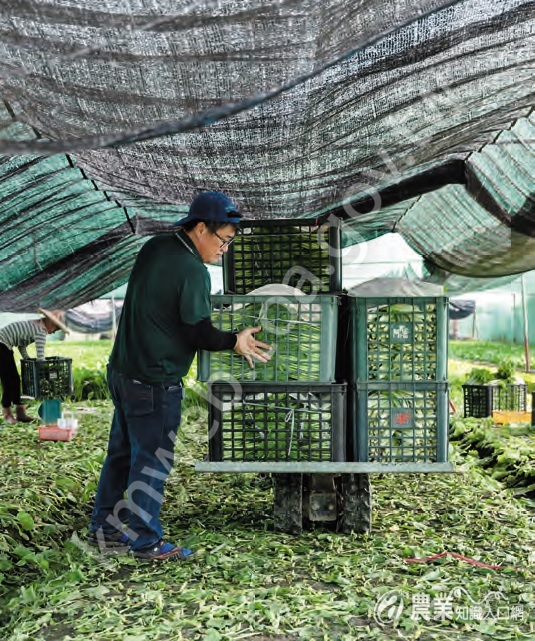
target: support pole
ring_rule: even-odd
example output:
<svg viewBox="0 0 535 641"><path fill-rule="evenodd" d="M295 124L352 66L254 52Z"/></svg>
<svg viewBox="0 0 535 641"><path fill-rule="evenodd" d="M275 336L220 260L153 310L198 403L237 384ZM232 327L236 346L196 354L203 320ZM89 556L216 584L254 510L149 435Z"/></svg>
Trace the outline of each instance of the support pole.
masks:
<svg viewBox="0 0 535 641"><path fill-rule="evenodd" d="M117 325L116 313L115 304L115 298L113 294L111 296L111 301L112 323L112 337L114 341L116 337Z"/></svg>
<svg viewBox="0 0 535 641"><path fill-rule="evenodd" d="M512 315L512 343L516 345L516 294L512 293L513 310Z"/></svg>
<svg viewBox="0 0 535 641"><path fill-rule="evenodd" d="M525 354L526 364L525 371L530 373L530 359L529 336L529 329L528 322L527 307L525 286L524 273L521 276L521 287L522 307L523 319L524 341Z"/></svg>

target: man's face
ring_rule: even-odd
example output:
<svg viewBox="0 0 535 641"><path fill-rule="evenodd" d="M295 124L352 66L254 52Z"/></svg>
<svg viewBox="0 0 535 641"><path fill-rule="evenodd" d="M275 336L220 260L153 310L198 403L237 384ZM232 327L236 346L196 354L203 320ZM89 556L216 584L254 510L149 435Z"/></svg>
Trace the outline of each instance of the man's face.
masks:
<svg viewBox="0 0 535 641"><path fill-rule="evenodd" d="M233 225L226 225L215 232L211 232L202 221L195 227L196 235L196 247L204 263L211 264L216 264L220 262L224 253L228 250L228 246L235 236L235 231Z"/></svg>

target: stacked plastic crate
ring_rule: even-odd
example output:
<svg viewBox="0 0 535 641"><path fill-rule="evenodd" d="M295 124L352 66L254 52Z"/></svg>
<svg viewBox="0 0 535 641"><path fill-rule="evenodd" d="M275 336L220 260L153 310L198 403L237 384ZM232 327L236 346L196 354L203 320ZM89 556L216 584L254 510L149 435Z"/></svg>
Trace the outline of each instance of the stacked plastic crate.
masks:
<svg viewBox="0 0 535 641"><path fill-rule="evenodd" d="M242 230L225 256L223 266L225 294L213 296L212 323L221 330L234 331L260 325L263 329L256 336L273 347L272 359L266 364L257 362L252 370L244 358L233 352L200 352L198 358L198 378L209 383L209 460L213 462L329 462L346 460L346 384L334 384L339 300L340 280L340 223L322 228L308 221L276 221L242 223ZM267 293L248 293L277 283L296 288L306 295L298 295L284 288Z"/></svg>
<svg viewBox="0 0 535 641"><path fill-rule="evenodd" d="M348 299L350 334L350 387L349 412L353 423L350 435L353 460L358 462L403 463L417 464L447 462L448 444L448 392L447 371L448 299L442 295L441 288L423 283L418 285L403 279L376 279L350 290Z"/></svg>
<svg viewBox="0 0 535 641"><path fill-rule="evenodd" d="M527 412L527 404L528 392L527 385L522 383L506 384L504 380L503 383L485 384L480 385L472 384L463 384L463 394L464 416L469 417L482 418L492 416L494 412L512 412L523 413Z"/></svg>
<svg viewBox="0 0 535 641"><path fill-rule="evenodd" d="M21 359L21 368L22 388L23 394L33 398L46 400L55 398L60 399L73 393L72 360L73 359L53 356L41 361L34 359Z"/></svg>
<svg viewBox="0 0 535 641"><path fill-rule="evenodd" d="M39 416L44 423L38 427L39 439L44 440L55 440L68 441L72 439L77 429L62 429L58 427L58 419L62 416L61 409L61 400L73 393L72 359L53 356L41 361L36 359L21 359L22 390L24 395L43 401L38 410Z"/></svg>

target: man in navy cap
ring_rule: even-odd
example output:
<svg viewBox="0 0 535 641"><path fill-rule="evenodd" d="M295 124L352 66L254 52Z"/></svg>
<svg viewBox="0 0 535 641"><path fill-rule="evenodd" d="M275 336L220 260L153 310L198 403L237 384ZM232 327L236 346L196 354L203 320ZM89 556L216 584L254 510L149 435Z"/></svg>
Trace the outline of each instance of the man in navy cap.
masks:
<svg viewBox="0 0 535 641"><path fill-rule="evenodd" d="M232 242L238 230L241 216L233 202L221 192L207 191L195 196L187 216L176 223L178 232L154 236L141 249L131 273L115 342L108 368L108 383L115 408L110 434L107 455L101 472L90 527L90 542L108 550L130 550L134 556L148 560L187 559L193 551L165 541L159 518L165 481L171 468L174 442L180 421L183 392L182 380L188 372L198 349L217 351L232 349L253 365L253 361L267 362L269 346L254 339L260 327L248 328L237 333L220 331L211 324L210 275L205 265L217 262Z"/></svg>

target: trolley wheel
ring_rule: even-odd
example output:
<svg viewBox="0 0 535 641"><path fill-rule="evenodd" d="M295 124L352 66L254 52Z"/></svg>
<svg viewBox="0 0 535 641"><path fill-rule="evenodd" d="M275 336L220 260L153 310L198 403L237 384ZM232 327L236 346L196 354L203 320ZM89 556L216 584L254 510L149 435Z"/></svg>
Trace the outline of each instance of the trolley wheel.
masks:
<svg viewBox="0 0 535 641"><path fill-rule="evenodd" d="M301 534L303 527L303 504L302 500L303 486L302 474L296 473L275 473L273 477L274 501L274 528L285 533L296 534Z"/></svg>
<svg viewBox="0 0 535 641"><path fill-rule="evenodd" d="M369 474L341 474L341 501L342 503L339 515L338 529L345 533L355 532L360 533L370 532L371 528L372 516L372 505L371 486Z"/></svg>

